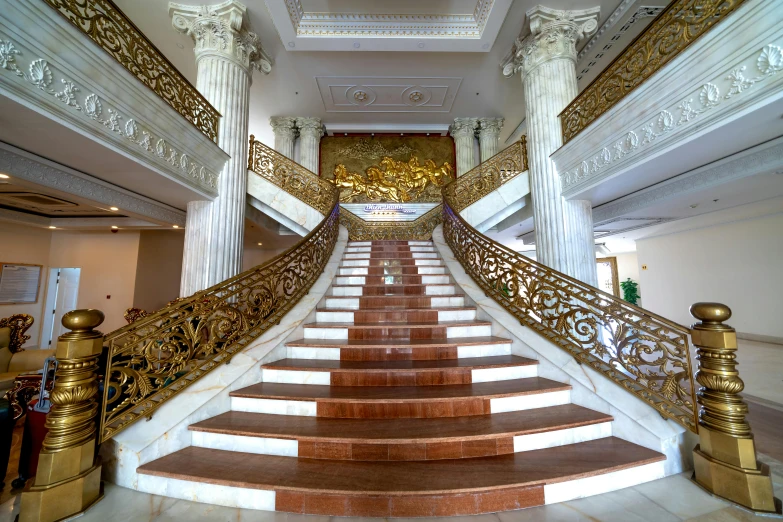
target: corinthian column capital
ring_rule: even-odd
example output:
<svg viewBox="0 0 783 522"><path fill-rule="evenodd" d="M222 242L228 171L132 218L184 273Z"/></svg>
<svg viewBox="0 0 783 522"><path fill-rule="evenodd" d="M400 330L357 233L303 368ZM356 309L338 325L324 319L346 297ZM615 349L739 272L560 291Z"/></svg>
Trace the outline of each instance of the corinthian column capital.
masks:
<svg viewBox="0 0 783 522"><path fill-rule="evenodd" d="M283 136L287 138L294 139L297 133L296 124L296 117L291 117L279 116L279 117L270 117L270 124L273 130L275 136Z"/></svg>
<svg viewBox="0 0 783 522"><path fill-rule="evenodd" d="M172 25L179 32L191 36L195 43L196 62L206 56L218 56L231 61L242 67L250 76L254 68L267 74L271 71L272 61L263 49L259 37L247 28L246 6L234 0L228 0L216 5L188 5L169 2L169 14L172 18Z"/></svg>
<svg viewBox="0 0 783 522"><path fill-rule="evenodd" d="M302 136L320 138L324 133L323 125L320 118L308 117L310 118L302 117L298 117L296 120L296 126L298 127L299 131Z"/></svg>
<svg viewBox="0 0 783 522"><path fill-rule="evenodd" d="M523 39L517 39L503 63L503 74L508 78L521 70L523 78L540 64L559 58L567 58L576 63L577 56L576 43L583 38L594 33L598 27L597 23L600 7L581 10L556 10L539 5L527 11L531 34Z"/></svg>
<svg viewBox="0 0 783 522"><path fill-rule="evenodd" d="M478 118L456 118L449 129L450 135L454 138L469 136L474 137L476 129L478 125Z"/></svg>
<svg viewBox="0 0 783 522"><path fill-rule="evenodd" d="M478 118L478 132L480 137L487 137L498 138L504 123L504 118Z"/></svg>

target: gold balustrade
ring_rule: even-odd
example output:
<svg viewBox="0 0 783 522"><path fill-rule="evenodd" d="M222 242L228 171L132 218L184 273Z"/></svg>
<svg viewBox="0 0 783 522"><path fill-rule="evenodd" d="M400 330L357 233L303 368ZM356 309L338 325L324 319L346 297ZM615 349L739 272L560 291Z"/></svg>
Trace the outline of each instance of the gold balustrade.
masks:
<svg viewBox="0 0 783 522"><path fill-rule="evenodd" d="M333 206L334 194L339 194L335 185L317 175L257 140L251 134L250 141L248 163L248 169L268 181L283 189L287 192L325 215L329 214Z"/></svg>
<svg viewBox="0 0 783 522"><path fill-rule="evenodd" d="M580 363L590 366L653 407L663 416L677 422L695 433L698 421L688 342L689 329L630 304L618 298L531 260L482 235L453 210L451 193L446 186L444 190L444 236L458 261L482 290L521 322L568 352Z"/></svg>
<svg viewBox="0 0 783 522"><path fill-rule="evenodd" d="M43 0L111 56L133 75L211 140L217 142L220 114L201 94L164 56L111 0Z"/></svg>
<svg viewBox="0 0 783 522"><path fill-rule="evenodd" d="M575 136L668 63L717 23L723 20L746 0L673 0L627 48L560 113L564 145Z"/></svg>
<svg viewBox="0 0 783 522"><path fill-rule="evenodd" d="M443 211L440 204L413 221L405 222L393 222L389 221L377 222L369 222L362 219L345 209L341 209L340 222L349 231L349 240L356 241L391 240L430 240L435 227L442 222Z"/></svg>
<svg viewBox="0 0 783 522"><path fill-rule="evenodd" d="M455 212L460 212L528 169L528 165L526 145L526 137L522 136L520 140L505 149L447 185L443 190L444 198L447 194Z"/></svg>

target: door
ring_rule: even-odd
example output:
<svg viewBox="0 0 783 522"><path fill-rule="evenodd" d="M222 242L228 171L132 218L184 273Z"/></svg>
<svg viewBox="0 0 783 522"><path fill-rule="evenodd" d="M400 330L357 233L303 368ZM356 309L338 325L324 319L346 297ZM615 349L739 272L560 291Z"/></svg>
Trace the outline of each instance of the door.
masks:
<svg viewBox="0 0 783 522"><path fill-rule="evenodd" d="M41 344L41 348L51 348L59 337L67 331L62 325L62 317L66 313L77 308L80 273L80 268L51 268L50 272L46 303L46 310Z"/></svg>

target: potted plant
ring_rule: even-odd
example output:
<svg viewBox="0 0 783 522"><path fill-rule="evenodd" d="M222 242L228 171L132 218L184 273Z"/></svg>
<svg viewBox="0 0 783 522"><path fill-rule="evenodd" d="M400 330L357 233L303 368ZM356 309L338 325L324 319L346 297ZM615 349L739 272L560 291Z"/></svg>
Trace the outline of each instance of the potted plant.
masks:
<svg viewBox="0 0 783 522"><path fill-rule="evenodd" d="M637 305L639 300L640 296L638 292L638 284L628 277L627 280L620 283L621 288L623 293L623 299L632 304Z"/></svg>

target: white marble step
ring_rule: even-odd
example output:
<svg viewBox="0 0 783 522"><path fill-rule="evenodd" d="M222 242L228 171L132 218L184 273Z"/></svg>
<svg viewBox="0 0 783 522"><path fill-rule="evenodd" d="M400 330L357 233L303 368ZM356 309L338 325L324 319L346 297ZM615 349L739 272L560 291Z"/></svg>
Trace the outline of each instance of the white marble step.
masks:
<svg viewBox="0 0 783 522"><path fill-rule="evenodd" d="M336 276L333 281L333 285L363 285L367 282L365 276ZM452 282L450 275L421 275L421 284L447 284ZM376 279L383 276L370 276ZM389 277L409 277L407 276L390 276ZM393 283L397 285L402 283Z"/></svg>
<svg viewBox="0 0 783 522"><path fill-rule="evenodd" d="M374 244L381 245L386 244L381 241L349 241L347 244L348 247L359 246L370 246ZM408 245L427 245L431 246L435 244L431 241L416 241L412 240L407 242Z"/></svg>
<svg viewBox="0 0 783 522"><path fill-rule="evenodd" d="M374 261L373 266L384 266L378 264L376 259L365 258L363 259L345 259L341 262L341 266L346 267L363 267L370 266L372 261ZM442 259L437 259L415 258L413 265L403 265L406 266L438 266L443 265ZM396 260L387 260L386 266L404 266L394 262Z"/></svg>
<svg viewBox="0 0 783 522"><path fill-rule="evenodd" d="M395 250L384 251L392 255L397 252L437 252L433 246L409 246L404 250L401 251ZM345 252L346 253L369 253L373 251L371 246L347 246Z"/></svg>
<svg viewBox="0 0 783 522"><path fill-rule="evenodd" d="M340 267L338 270L338 276L364 276L368 275L368 267L364 266L365 267ZM448 274L447 270L445 266L417 266L417 269L418 275L442 275ZM417 274L390 274L393 275L417 275Z"/></svg>
<svg viewBox="0 0 783 522"><path fill-rule="evenodd" d="M348 339L349 327L326 327L313 323L304 327L304 339ZM491 325L479 323L477 324L469 324L457 326L446 326L446 332L447 338L482 337L488 337L492 335L491 330ZM405 325L394 326L400 328L405 328Z"/></svg>
<svg viewBox="0 0 783 522"><path fill-rule="evenodd" d="M327 348L315 346L286 346L286 358L295 359L328 360L341 360L341 348ZM475 345L457 346L457 353L458 358L469 358L502 355L511 355L511 343L507 344L483 344Z"/></svg>
<svg viewBox="0 0 783 522"><path fill-rule="evenodd" d="M439 253L432 251L434 252L410 252L412 259L430 259L439 258ZM351 259L357 259L370 258L370 253L366 252L359 252L357 253L345 253L343 257L344 260ZM383 253L386 255L378 255L377 258L386 258L397 259L398 257L392 252L388 253ZM410 258L406 256L405 259Z"/></svg>
<svg viewBox="0 0 783 522"><path fill-rule="evenodd" d="M359 285L350 285L348 286L332 286L328 295L337 296L364 296L363 289L364 291L365 286ZM458 290L456 285L450 284L429 284L425 286L425 296L442 295L447 295L456 294Z"/></svg>
<svg viewBox="0 0 783 522"><path fill-rule="evenodd" d="M324 300L324 308L351 309L358 310L360 306L360 301L359 297L330 296L326 296ZM430 305L432 308L445 307L460 307L465 306L465 296L454 296L446 297L432 296L430 299Z"/></svg>
<svg viewBox="0 0 783 522"><path fill-rule="evenodd" d="M316 311L316 322L323 323L327 322L348 323L352 323L355 319L355 315L353 311ZM476 319L476 309L459 309L457 310L438 310L438 321L471 321ZM389 324L393 327L393 322Z"/></svg>

